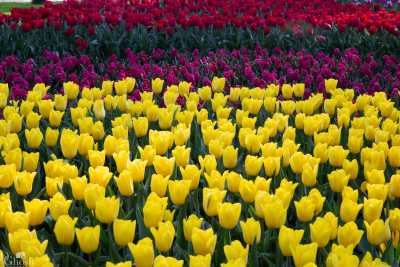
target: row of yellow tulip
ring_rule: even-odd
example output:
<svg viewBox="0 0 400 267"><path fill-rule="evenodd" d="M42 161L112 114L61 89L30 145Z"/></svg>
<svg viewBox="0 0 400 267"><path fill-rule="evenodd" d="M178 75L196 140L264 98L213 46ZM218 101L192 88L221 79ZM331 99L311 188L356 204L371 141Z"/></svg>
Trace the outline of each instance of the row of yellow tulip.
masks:
<svg viewBox="0 0 400 267"><path fill-rule="evenodd" d="M231 88L229 93L224 92L224 79L215 77L211 87L205 86L192 93L190 83L184 82L164 88L164 80L152 79L152 92L141 92L139 101L127 97L135 90L136 80L130 77L118 82L104 81L101 88L81 88L72 82L64 83L64 93L48 98L45 84L37 84L22 102L8 101L9 89L6 84L0 84L3 118L0 122L0 148L1 152L0 183L0 231L7 234L7 243L1 255L24 253L26 265L33 266L71 265L71 258L84 265L129 266L183 266L185 261L191 266L262 266L267 264L279 266L293 262L297 266L386 266L399 260L400 210L400 175L395 171L400 165L400 146L399 109L384 93L356 96L354 90L337 88L337 80L326 80L327 99L320 93L303 100L304 84L271 85L266 88ZM277 254L268 254L276 248Z"/></svg>

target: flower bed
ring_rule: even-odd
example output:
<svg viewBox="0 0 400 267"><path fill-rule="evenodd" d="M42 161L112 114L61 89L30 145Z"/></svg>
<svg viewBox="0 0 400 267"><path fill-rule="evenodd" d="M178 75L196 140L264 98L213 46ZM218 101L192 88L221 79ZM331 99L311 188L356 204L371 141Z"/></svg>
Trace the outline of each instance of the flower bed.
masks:
<svg viewBox="0 0 400 267"><path fill-rule="evenodd" d="M400 13L368 5L348 4L338 3L332 0L302 1L295 0L287 1L265 1L255 0L233 1L152 1L137 3L143 1L118 1L118 5L111 1L67 1L61 4L47 3L43 8L27 9L14 9L11 16L0 16L0 33L2 37L0 41L0 57L14 54L24 59L40 55L45 48L58 53L88 54L89 56L105 58L114 53L121 57L124 49L129 48L135 51L151 51L155 48L169 49L176 48L182 51L197 49L204 52L221 48L232 49L244 47L254 48L256 44L272 49L276 47L283 49L305 49L330 53L336 48L342 49L354 47L366 55L370 50L385 54L399 54L400 41L398 37L400 18ZM177 5L181 13L176 15Z"/></svg>
<svg viewBox="0 0 400 267"><path fill-rule="evenodd" d="M50 93L56 93L61 89L64 82L71 80L83 87L100 86L103 80L115 80L122 79L128 76L135 77L139 89L144 90L150 90L151 86L149 80L153 77L159 77L165 80L166 85L172 85L183 79L192 83L194 87L200 87L205 84L211 85L212 76L224 76L228 86L242 85L251 87L256 86L263 87L271 83L293 83L305 81L307 96L314 92L324 92L324 79L332 77L338 79L339 85L345 88L354 88L357 94L366 93L372 94L376 91L386 91L394 99L398 99L398 89L400 85L398 78L400 74L400 62L397 56L385 55L381 57L372 53L365 58L355 49L348 49L341 53L337 48L332 56L321 52L314 55L303 50L297 51L292 50L287 52L277 48L270 52L266 49L259 47L255 50L245 49L231 51L222 49L202 56L198 51L181 53L176 50L166 50L156 49L151 54L142 53L134 53L127 49L122 60L113 56L104 61L93 59L86 55L61 57L56 54L48 51L39 57L22 62L16 56L9 56L0 61L0 80L8 82L12 89L11 97L17 99L24 98L27 92L37 83L53 84Z"/></svg>
<svg viewBox="0 0 400 267"><path fill-rule="evenodd" d="M241 87L227 88L225 79L214 77L210 85L195 89L190 83L183 81L167 87L162 79L151 79L150 92L143 92L130 99L126 95L136 91L136 79L130 78L115 82L105 80L100 88L81 89L73 82L63 83L63 94L47 95L49 87L38 83L28 94L27 99L18 103L8 101L10 88L5 84L0 84L2 114L0 138L1 159L0 172L0 232L3 239L1 255L12 256L22 251L23 259L30 266L50 266L54 263L64 266L132 266L166 266L183 266L184 262L193 266L266 266L359 266L389 266L399 259L400 210L398 206L400 195L399 155L400 151L399 108L384 91L372 95L359 94L353 90L337 88L337 79L324 80L327 97L317 93L304 100L305 86L301 83L277 85L269 84L266 89Z"/></svg>

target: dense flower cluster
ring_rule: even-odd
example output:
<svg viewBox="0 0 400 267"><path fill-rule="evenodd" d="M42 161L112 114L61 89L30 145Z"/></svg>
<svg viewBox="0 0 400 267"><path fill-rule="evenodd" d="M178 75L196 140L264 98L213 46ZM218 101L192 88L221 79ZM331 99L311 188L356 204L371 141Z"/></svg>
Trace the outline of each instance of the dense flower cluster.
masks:
<svg viewBox="0 0 400 267"><path fill-rule="evenodd" d="M38 83L28 92L26 100L9 101L10 89L7 84L0 84L0 105L3 117L0 121L0 189L0 231L3 239L0 256L21 253L26 264L31 267L64 266L131 266L144 267L219 266L329 266L389 266L399 261L400 211L398 207L400 195L400 148L399 107L382 91L373 95L359 94L354 90L337 88L338 81L334 79L323 80L327 97L320 93L314 93L305 100L305 83L270 84L264 87L232 87L228 90L225 78L213 77L210 84L191 90L192 83L184 81L168 86L159 78L150 79L150 90L133 99L126 97L138 87L135 78L128 77L118 81L103 81L101 88L82 88L72 81L63 83L63 94L48 96L49 86Z"/></svg>
<svg viewBox="0 0 400 267"><path fill-rule="evenodd" d="M284 1L264 0L249 0L233 1L213 0L191 1L182 0L154 1L124 0L118 2L103 0L88 0L78 1L72 0L58 4L46 3L45 7L32 9L13 9L10 16L0 16L0 21L8 24L13 28L17 28L18 23L22 22L21 28L24 32L50 25L59 30L65 30L64 23L68 25L67 31L74 31L75 25L84 25L90 32L95 33L95 26L104 23L112 26L122 23L129 29L140 24L169 32L174 31L174 27L213 27L220 28L229 24L239 27L244 27L253 29L262 29L268 33L270 26L282 26L304 22L319 27L331 27L336 24L342 30L348 27L353 27L361 31L365 29L373 33L380 29L384 29L392 33L397 33L400 25L400 13L377 7L373 9L368 5L359 5L351 3L339 3L333 0L288 0Z"/></svg>
<svg viewBox="0 0 400 267"><path fill-rule="evenodd" d="M52 93L56 92L61 88L63 83L69 80L77 83L82 87L91 87L100 85L103 80L114 79L122 79L129 76L135 77L140 89L145 91L151 89L150 78L156 76L165 80L166 85L176 84L181 80L186 80L196 87L204 85L210 85L213 76L224 76L228 86L255 86L264 87L271 83L289 83L304 82L307 88L306 93L307 97L312 91L325 92L324 79L332 77L338 80L340 85L345 88L354 88L357 94L366 93L372 94L376 91L385 90L392 98L397 98L400 85L398 77L400 73L400 60L397 56L386 55L381 58L371 54L364 59L356 49L348 49L342 52L337 49L333 56L320 52L315 55L304 50L286 52L276 48L271 53L265 49L258 47L254 50L244 49L228 51L222 49L214 52L210 52L203 56L197 51L183 53L159 49L154 50L151 54L141 53L134 53L128 49L123 60L113 56L105 61L96 62L88 56L67 56L61 57L54 53L47 51L40 57L21 62L14 56L5 57L0 63L0 80L8 83L13 88L11 96L14 99L24 98L29 90L36 83L53 84Z"/></svg>

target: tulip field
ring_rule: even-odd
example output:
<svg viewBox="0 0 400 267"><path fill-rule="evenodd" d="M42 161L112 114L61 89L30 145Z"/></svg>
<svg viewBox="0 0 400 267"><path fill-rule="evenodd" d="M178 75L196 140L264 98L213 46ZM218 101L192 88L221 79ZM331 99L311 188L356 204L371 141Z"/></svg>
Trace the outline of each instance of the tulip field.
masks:
<svg viewBox="0 0 400 267"><path fill-rule="evenodd" d="M398 1L265 0L163 0L148 1L130 0L67 0L60 3L45 2L41 7L12 9L10 14L0 15L0 266L27 267L73 266L116 267L258 267L271 266L320 267L400 267L400 253L400 14Z"/></svg>

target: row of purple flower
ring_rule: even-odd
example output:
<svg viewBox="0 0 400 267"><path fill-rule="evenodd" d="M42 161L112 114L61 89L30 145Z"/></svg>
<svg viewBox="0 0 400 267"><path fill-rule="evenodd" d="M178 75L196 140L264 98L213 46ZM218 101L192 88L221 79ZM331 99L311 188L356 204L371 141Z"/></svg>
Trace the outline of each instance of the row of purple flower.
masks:
<svg viewBox="0 0 400 267"><path fill-rule="evenodd" d="M221 50L202 55L196 50L192 52L180 53L174 49L167 51L158 49L149 54L144 53L134 53L129 50L124 51L126 56L124 60L120 60L112 56L105 61L99 62L86 56L67 56L61 57L54 53L46 51L37 61L30 59L24 62L19 61L16 56L9 56L0 60L0 82L8 82L12 88L12 98L23 98L28 90L36 83L41 82L52 86L53 93L61 88L63 82L71 80L88 87L99 86L103 80L117 80L128 76L136 78L139 89L150 89L149 77L159 77L165 79L167 85L178 83L181 79L191 82L194 87L209 84L213 76L224 76L227 81L227 86L242 85L262 87L270 83L284 83L305 82L308 94L315 90L320 91L324 90L324 78L335 78L339 80L339 85L344 88L354 88L358 93L366 92L371 93L381 90L385 90L391 92L393 96L398 96L398 89L400 85L400 59L392 55L386 55L382 57L376 57L372 54L362 57L356 49L348 49L344 51L335 50L332 56L321 52L313 54L303 50L285 52L277 48L270 53L265 49L258 47L253 50L244 49L231 51Z"/></svg>

